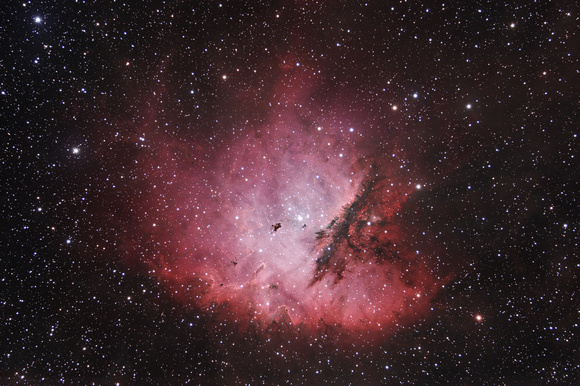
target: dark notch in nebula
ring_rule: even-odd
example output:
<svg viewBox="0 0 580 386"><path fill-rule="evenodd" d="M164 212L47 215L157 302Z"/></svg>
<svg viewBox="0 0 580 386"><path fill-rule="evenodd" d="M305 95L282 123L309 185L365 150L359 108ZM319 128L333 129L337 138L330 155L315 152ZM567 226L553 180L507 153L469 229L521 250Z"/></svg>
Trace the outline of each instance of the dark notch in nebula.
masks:
<svg viewBox="0 0 580 386"><path fill-rule="evenodd" d="M416 253L411 253L401 229L402 223L398 212L404 204L408 195L399 188L395 189L396 177L389 178L386 174L393 174L391 170L384 170L390 165L376 162L369 166L365 177L360 184L359 190L350 204L344 206L340 214L336 217L323 229L316 232L316 244L315 251L318 255L314 274L310 286L319 282L328 275L334 275L334 284L338 283L350 272L353 265L372 262L389 271L395 270L408 272L408 269L417 258ZM407 276L407 283L411 286L414 280Z"/></svg>

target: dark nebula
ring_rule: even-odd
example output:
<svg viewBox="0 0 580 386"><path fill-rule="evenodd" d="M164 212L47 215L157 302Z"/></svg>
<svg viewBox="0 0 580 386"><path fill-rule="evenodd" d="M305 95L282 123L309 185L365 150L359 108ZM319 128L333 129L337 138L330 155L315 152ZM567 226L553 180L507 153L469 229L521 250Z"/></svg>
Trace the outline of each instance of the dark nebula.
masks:
<svg viewBox="0 0 580 386"><path fill-rule="evenodd" d="M579 384L578 228L579 224L578 105L578 5L572 1L462 2L386 2L286 1L265 2L77 1L66 4L27 1L8 4L0 12L3 38L0 81L2 205L0 292L0 384L517 384Z"/></svg>

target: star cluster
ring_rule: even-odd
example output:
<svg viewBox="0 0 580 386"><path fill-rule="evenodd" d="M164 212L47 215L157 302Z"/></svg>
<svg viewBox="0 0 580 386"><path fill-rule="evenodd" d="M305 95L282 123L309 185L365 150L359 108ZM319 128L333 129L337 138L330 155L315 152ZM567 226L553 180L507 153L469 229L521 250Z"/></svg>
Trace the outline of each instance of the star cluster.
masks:
<svg viewBox="0 0 580 386"><path fill-rule="evenodd" d="M0 380L4 383L225 384L578 383L578 373L578 250L578 5L571 1L463 2L233 2L82 1L64 4L28 1L12 3L1 10L3 35L0 79L2 216Z"/></svg>

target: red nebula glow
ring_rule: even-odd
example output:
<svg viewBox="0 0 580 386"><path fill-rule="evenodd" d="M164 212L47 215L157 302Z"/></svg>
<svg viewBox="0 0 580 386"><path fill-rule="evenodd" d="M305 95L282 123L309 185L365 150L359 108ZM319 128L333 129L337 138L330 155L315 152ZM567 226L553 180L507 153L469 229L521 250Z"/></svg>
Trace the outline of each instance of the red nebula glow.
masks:
<svg viewBox="0 0 580 386"><path fill-rule="evenodd" d="M414 211L409 199L428 190L418 188L419 174L410 167L402 149L376 138L381 131L347 127L336 114L326 113L307 119L290 106L307 97L309 88L280 83L275 90L280 101L264 123L233 128L229 135L217 134L202 141L177 140L156 130L147 130L141 135L128 135L115 139L139 144L142 150L135 158L135 174L146 176L138 194L128 199L128 217L124 247L133 264L137 260L149 273L168 285L176 300L246 328L270 331L286 328L303 336L314 336L331 328L342 331L391 333L402 324L425 316L440 288L450 280L452 274L438 266L437 258L445 255L445 248L431 241L419 240L424 227L404 214Z"/></svg>
<svg viewBox="0 0 580 386"><path fill-rule="evenodd" d="M156 143L172 144L155 149L138 160L149 183L137 210L145 212L140 221L141 228L128 238L141 262L149 265L149 272L167 283L178 301L213 312L242 326L254 325L266 329L285 324L299 328L304 335L332 326L346 330L389 332L402 322L424 316L434 295L448 280L431 261L429 251L415 251L413 239L421 229L405 222L403 214L409 196L417 193L416 184L400 166L401 162L396 150L390 149L389 156L364 155L357 146L359 137L350 130L305 128L293 121L279 121L256 130L240 129L236 139L221 141L214 154L206 155L205 150L191 145L156 139Z"/></svg>

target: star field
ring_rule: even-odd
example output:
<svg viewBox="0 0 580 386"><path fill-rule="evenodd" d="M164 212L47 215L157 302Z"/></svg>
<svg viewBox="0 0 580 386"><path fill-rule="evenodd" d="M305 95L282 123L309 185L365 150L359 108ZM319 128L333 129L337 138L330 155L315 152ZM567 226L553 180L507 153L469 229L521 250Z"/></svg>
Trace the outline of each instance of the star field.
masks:
<svg viewBox="0 0 580 386"><path fill-rule="evenodd" d="M16 1L2 8L0 76L2 215L0 382L8 384L396 384L512 384L579 383L579 272L578 5L571 1L463 2L168 2L77 1L65 5L52 2Z"/></svg>

